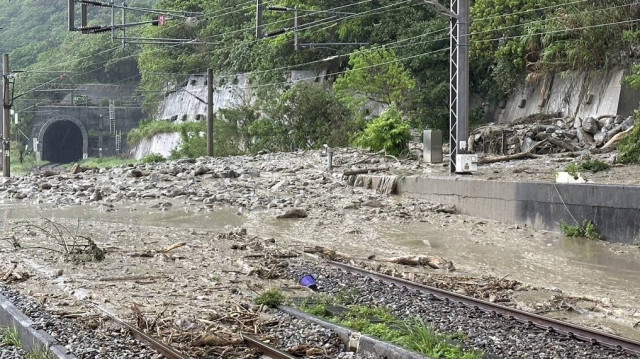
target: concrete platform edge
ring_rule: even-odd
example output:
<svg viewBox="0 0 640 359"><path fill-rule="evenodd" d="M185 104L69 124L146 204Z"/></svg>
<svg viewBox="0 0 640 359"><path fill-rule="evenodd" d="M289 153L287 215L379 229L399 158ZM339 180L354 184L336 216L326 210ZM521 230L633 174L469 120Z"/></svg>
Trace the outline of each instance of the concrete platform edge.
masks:
<svg viewBox="0 0 640 359"><path fill-rule="evenodd" d="M57 340L43 330L38 330L34 328L34 322L16 307L5 297L0 294L0 327L15 328L19 333L23 349L28 351L33 350L45 350L55 358L60 359L76 359L75 355L69 353L67 349L58 344Z"/></svg>
<svg viewBox="0 0 640 359"><path fill-rule="evenodd" d="M282 306L278 306L277 309L292 316L317 325L335 332L346 345L355 338L357 338L357 353L361 353L372 354L382 358L393 359L432 359L416 352L408 350L387 342L382 341L372 337L360 334L342 326L326 321L321 318L302 312L290 307Z"/></svg>

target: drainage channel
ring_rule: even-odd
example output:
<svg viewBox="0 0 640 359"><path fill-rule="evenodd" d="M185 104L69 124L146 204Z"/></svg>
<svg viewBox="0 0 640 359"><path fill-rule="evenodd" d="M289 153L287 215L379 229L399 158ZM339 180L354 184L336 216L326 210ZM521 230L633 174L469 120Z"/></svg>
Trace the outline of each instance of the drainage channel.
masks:
<svg viewBox="0 0 640 359"><path fill-rule="evenodd" d="M635 355L640 354L640 342L589 328L545 317L535 314L485 301L406 280L379 273L338 262L327 262L332 266L337 267L349 273L371 278L380 281L426 294L441 301L459 303L469 308L491 314L495 316L499 315L505 318L515 320L530 327L534 327L550 332L558 332L569 338L609 348L615 350L622 350Z"/></svg>

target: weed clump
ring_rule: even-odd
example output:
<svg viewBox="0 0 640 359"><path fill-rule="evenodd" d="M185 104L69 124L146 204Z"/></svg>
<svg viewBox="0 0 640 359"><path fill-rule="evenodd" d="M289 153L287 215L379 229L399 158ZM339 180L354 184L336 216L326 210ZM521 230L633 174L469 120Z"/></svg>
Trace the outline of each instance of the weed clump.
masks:
<svg viewBox="0 0 640 359"><path fill-rule="evenodd" d="M264 305L269 307L274 308L280 305L284 301L285 297L282 292L278 289L271 289L264 292L254 299L257 305Z"/></svg>
<svg viewBox="0 0 640 359"><path fill-rule="evenodd" d="M601 160L589 158L577 164L575 163L568 164L565 168L565 171L571 175L575 178L577 178L580 172L589 171L593 173L609 170L610 166Z"/></svg>
<svg viewBox="0 0 640 359"><path fill-rule="evenodd" d="M372 307L361 305L351 305L343 309L347 310L337 316L335 308L330 306L336 303L340 298L314 297L310 299L311 304L305 301L301 304L301 309L310 314L325 318L335 323L367 335L373 336L382 340L390 342L418 352L432 358L443 359L478 359L483 357L482 353L474 351L468 351L453 343L457 339L464 338L464 334L445 335L437 332L420 318L406 319L401 319L391 314L388 309L380 307Z"/></svg>
<svg viewBox="0 0 640 359"><path fill-rule="evenodd" d="M1 345L5 346L9 346L18 347L18 348L22 346L19 333L16 328L2 328L2 330L0 330L0 334L2 337Z"/></svg>
<svg viewBox="0 0 640 359"><path fill-rule="evenodd" d="M585 220L582 224L570 225L563 221L560 223L562 233L568 237L579 237L586 238L594 240L601 240L602 236L597 230L596 226L593 222L589 220Z"/></svg>

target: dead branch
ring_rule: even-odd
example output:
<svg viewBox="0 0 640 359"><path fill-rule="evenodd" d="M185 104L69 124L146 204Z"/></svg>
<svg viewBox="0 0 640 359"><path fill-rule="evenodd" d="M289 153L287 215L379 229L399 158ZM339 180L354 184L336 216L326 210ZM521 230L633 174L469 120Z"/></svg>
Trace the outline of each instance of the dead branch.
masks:
<svg viewBox="0 0 640 359"><path fill-rule="evenodd" d="M613 148L621 141L629 136L635 127L636 126L633 126L628 129L613 136L605 145L600 148L603 150L607 150L605 149Z"/></svg>
<svg viewBox="0 0 640 359"><path fill-rule="evenodd" d="M570 152L580 151L580 148L572 144L562 141L556 139L552 137L548 137L546 140L555 146L563 148Z"/></svg>
<svg viewBox="0 0 640 359"><path fill-rule="evenodd" d="M386 167L382 168L370 168L351 170L346 170L343 172L343 176L349 176L353 175L366 174L370 172L388 171L390 167Z"/></svg>
<svg viewBox="0 0 640 359"><path fill-rule="evenodd" d="M478 161L479 164L488 164L514 160L526 158L532 157L530 158L537 157L533 153L535 150L548 141L548 139L544 140L540 141L535 144L527 151L512 155L509 155L492 158L483 158Z"/></svg>

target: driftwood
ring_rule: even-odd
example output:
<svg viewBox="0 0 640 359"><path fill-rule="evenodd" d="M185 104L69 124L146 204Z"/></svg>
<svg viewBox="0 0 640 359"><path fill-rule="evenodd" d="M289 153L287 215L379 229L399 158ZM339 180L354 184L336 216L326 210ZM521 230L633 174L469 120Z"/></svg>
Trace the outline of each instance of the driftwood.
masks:
<svg viewBox="0 0 640 359"><path fill-rule="evenodd" d="M413 266L428 266L435 269L439 269L456 270L452 262L436 256L427 256L419 255L417 256L409 256L380 259L380 261L399 264Z"/></svg>
<svg viewBox="0 0 640 359"><path fill-rule="evenodd" d="M390 167L385 167L383 168L370 168L351 170L346 170L343 172L343 176L349 176L353 175L366 174L370 172L384 171L388 171Z"/></svg>
<svg viewBox="0 0 640 359"><path fill-rule="evenodd" d="M313 247L305 247L304 250L305 253L316 254L329 259L332 260L344 259L348 259L349 257L343 254L339 253L332 249L327 247L321 246L315 246Z"/></svg>
<svg viewBox="0 0 640 359"><path fill-rule="evenodd" d="M550 137L546 140L550 143L558 147L564 148L565 149L570 152L580 151L580 148L572 144L559 140L556 139L552 137Z"/></svg>
<svg viewBox="0 0 640 359"><path fill-rule="evenodd" d="M628 129L613 136L601 149L605 150L610 148L614 148L618 143L624 139L629 136L635 127L636 126L633 126Z"/></svg>
<svg viewBox="0 0 640 359"><path fill-rule="evenodd" d="M537 156L532 153L543 144L549 141L546 139L536 143L527 151L512 155L508 155L499 157L491 158L483 158L478 161L479 164L488 164L507 161L515 160L520 159L527 158L531 157L532 158Z"/></svg>
<svg viewBox="0 0 640 359"><path fill-rule="evenodd" d="M102 281L137 281L150 280L163 279L167 279L167 277L165 276L160 276L157 275L153 276L130 276L114 277L110 277L100 278L97 280Z"/></svg>
<svg viewBox="0 0 640 359"><path fill-rule="evenodd" d="M162 253L167 254L176 249L186 245L186 242L178 242L180 243L176 243L158 252Z"/></svg>

